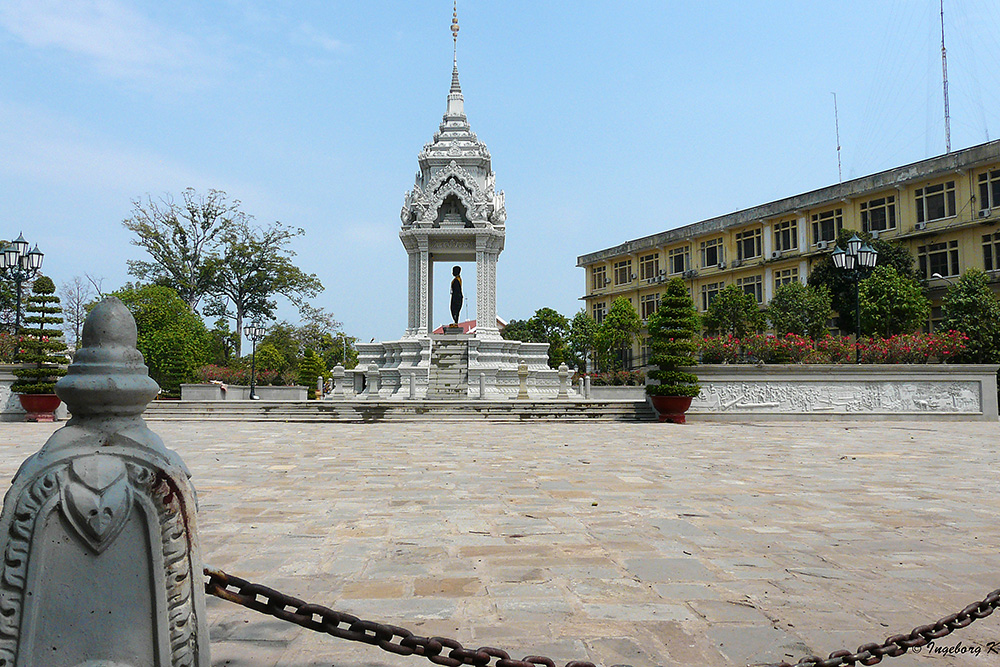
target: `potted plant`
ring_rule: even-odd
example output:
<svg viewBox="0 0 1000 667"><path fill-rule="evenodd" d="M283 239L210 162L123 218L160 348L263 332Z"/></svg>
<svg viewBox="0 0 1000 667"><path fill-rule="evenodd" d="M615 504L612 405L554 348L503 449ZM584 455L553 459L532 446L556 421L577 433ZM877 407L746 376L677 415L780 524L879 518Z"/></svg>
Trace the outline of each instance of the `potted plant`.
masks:
<svg viewBox="0 0 1000 667"><path fill-rule="evenodd" d="M55 411L61 402L54 392L55 383L67 372L63 365L67 362L66 349L62 330L50 326L61 324L59 299L55 294L55 285L50 278L41 275L33 284L32 293L25 301L25 312L24 323L18 333L18 351L14 359L20 366L12 371L16 379L11 386L11 391L18 394L19 401L27 413L26 421L53 421Z"/></svg>
<svg viewBox="0 0 1000 667"><path fill-rule="evenodd" d="M693 302L683 281L679 278L674 278L668 283L659 308L648 318L648 331L652 350L651 363L659 368L649 373L649 377L658 383L646 385L646 392L661 422L685 423L685 413L690 406L692 399L700 393L700 386L697 382L697 376L688 369L696 365L694 335L698 328L698 321Z"/></svg>

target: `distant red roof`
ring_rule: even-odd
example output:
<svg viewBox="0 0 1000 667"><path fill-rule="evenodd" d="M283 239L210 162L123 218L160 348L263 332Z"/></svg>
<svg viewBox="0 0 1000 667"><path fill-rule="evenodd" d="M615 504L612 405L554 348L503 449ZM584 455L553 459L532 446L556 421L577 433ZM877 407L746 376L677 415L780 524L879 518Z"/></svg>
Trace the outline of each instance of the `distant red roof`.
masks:
<svg viewBox="0 0 1000 667"><path fill-rule="evenodd" d="M458 324L462 329L464 334L475 334L477 327L477 319L467 321L458 323ZM497 328L502 332L507 324L508 323L497 316ZM444 334L444 327L443 325L433 331L434 334Z"/></svg>

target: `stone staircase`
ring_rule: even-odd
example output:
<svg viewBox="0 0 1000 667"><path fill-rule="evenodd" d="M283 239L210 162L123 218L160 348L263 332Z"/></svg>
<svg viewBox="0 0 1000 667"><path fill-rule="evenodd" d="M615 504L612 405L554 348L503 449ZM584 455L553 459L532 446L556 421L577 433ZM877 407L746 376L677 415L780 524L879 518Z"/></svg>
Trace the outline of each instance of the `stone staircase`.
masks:
<svg viewBox="0 0 1000 667"><path fill-rule="evenodd" d="M468 398L468 343L464 340L436 340L432 350L430 365L428 388L426 397L430 400L464 400Z"/></svg>
<svg viewBox="0 0 1000 667"><path fill-rule="evenodd" d="M654 422L655 414L646 401L608 400L550 400L546 401L482 400L360 400L338 401L323 400L303 401L186 401L158 400L150 403L143 416L149 421L182 420L236 421L327 422L372 423L386 421L468 421L517 422L558 421Z"/></svg>

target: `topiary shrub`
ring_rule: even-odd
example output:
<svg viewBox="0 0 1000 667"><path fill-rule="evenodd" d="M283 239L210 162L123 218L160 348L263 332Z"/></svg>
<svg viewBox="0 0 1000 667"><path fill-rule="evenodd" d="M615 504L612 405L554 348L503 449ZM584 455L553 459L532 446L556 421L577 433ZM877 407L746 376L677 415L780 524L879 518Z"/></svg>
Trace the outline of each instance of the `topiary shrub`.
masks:
<svg viewBox="0 0 1000 667"><path fill-rule="evenodd" d="M697 396L701 389L695 374L687 370L698 363L694 355L697 348L694 336L698 328L698 318L693 302L683 281L679 278L674 278L667 285L666 291L661 298L661 305L648 319L648 329L652 351L651 363L659 368L649 373L649 377L658 381L658 385L646 385L647 394L662 396Z"/></svg>
<svg viewBox="0 0 1000 667"><path fill-rule="evenodd" d="M14 361L24 366L13 370L16 380L12 383L11 392L23 394L53 394L55 383L68 372L63 366L68 362L62 329L57 326L62 323L60 301L55 294L56 289L52 279L41 275L33 284L32 293L25 301L25 315L22 326L18 333L18 349Z"/></svg>

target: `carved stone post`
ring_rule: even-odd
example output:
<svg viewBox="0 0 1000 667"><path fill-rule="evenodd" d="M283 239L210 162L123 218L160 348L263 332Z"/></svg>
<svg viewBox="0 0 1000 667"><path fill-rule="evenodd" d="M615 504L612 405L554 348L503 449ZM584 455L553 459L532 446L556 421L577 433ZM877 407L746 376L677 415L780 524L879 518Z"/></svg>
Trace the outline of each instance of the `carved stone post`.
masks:
<svg viewBox="0 0 1000 667"><path fill-rule="evenodd" d="M332 393L332 398L343 398L345 395L344 387L346 374L343 366L338 364L332 370L332 380L333 384Z"/></svg>
<svg viewBox="0 0 1000 667"><path fill-rule="evenodd" d="M519 390L516 399L528 399L529 395L527 389L527 381L529 374L527 363L523 360L521 360L518 366Z"/></svg>
<svg viewBox="0 0 1000 667"><path fill-rule="evenodd" d="M74 667L85 665L124 667L171 666L210 667L200 549L197 542L194 492L184 462L147 427L140 415L158 390L136 348L136 322L118 298L106 298L92 311L84 325L81 350L55 391L72 412L72 419L22 465L4 499L0 523L0 543L4 556L0 569L0 663L9 667Z"/></svg>
<svg viewBox="0 0 1000 667"><path fill-rule="evenodd" d="M568 390L569 370L567 365L564 361L558 368L559 388L557 394L557 398L568 398Z"/></svg>
<svg viewBox="0 0 1000 667"><path fill-rule="evenodd" d="M378 399L379 397L379 370L377 364L370 363L365 373L366 384L364 392L364 397Z"/></svg>
<svg viewBox="0 0 1000 667"><path fill-rule="evenodd" d="M409 372L409 391L408 396L410 400L416 399L416 372Z"/></svg>
<svg viewBox="0 0 1000 667"><path fill-rule="evenodd" d="M584 383L584 397L589 400L591 397L591 390L592 384L591 377L588 373L585 378Z"/></svg>

